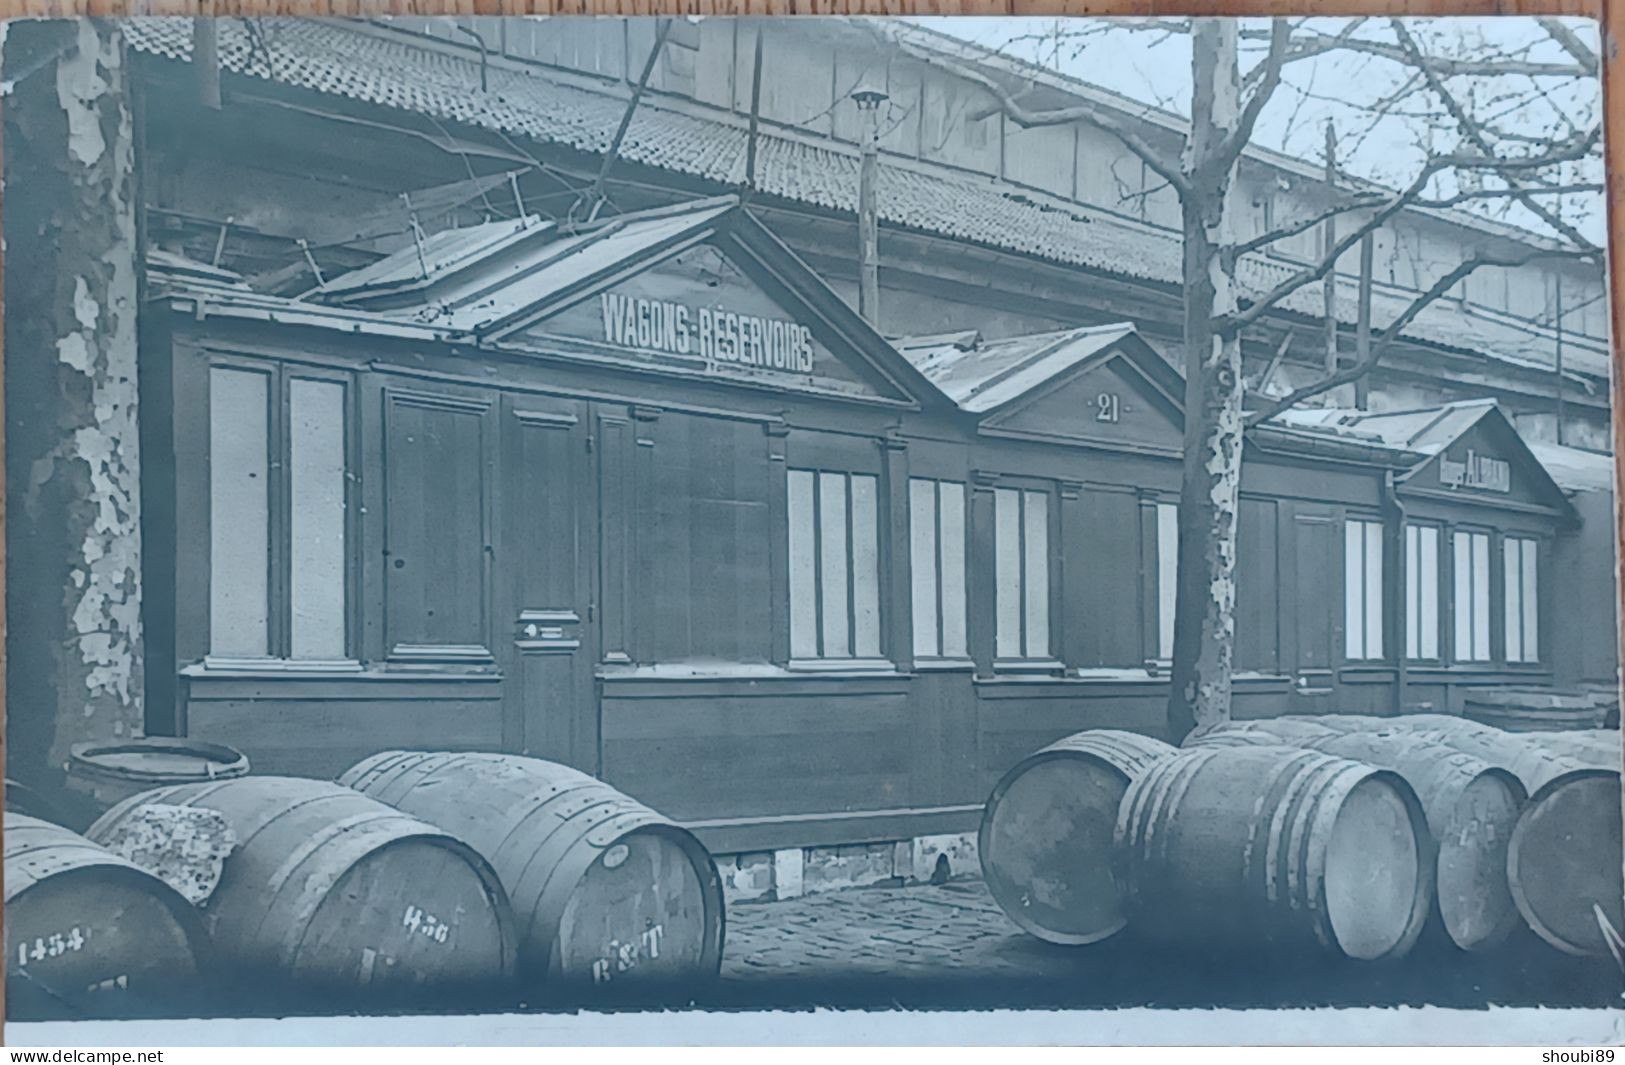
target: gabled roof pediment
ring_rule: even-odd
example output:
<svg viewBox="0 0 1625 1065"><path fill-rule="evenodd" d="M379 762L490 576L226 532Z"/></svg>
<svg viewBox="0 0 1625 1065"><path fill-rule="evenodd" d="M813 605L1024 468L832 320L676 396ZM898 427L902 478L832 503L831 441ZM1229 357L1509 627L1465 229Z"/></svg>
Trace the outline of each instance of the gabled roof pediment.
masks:
<svg viewBox="0 0 1625 1065"><path fill-rule="evenodd" d="M536 219L508 220L422 237L388 258L323 285L321 301L402 318L499 346L531 348L764 387L779 387L908 406L946 406L939 392L730 195L629 214L573 229Z"/></svg>
<svg viewBox="0 0 1625 1065"><path fill-rule="evenodd" d="M972 332L901 340L903 353L963 411L976 417L983 433L1095 446L1180 453L1184 423L1179 400L1182 378L1125 323L1024 336L989 342Z"/></svg>

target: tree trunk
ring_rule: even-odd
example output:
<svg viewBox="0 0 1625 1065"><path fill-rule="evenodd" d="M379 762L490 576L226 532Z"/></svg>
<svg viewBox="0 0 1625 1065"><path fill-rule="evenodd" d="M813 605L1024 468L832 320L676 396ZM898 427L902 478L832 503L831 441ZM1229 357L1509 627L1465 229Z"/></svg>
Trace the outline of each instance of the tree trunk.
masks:
<svg viewBox="0 0 1625 1065"><path fill-rule="evenodd" d="M1205 17L1193 22L1193 84L1191 132L1183 167L1191 188L1183 199L1186 376L1184 460L1179 522L1175 636L1168 708L1169 737L1176 743L1194 729L1205 729L1230 719L1233 658L1237 520L1243 421L1240 337L1229 318L1237 309L1234 266L1219 250L1233 242L1230 194L1239 154L1231 142L1241 113L1236 22Z"/></svg>
<svg viewBox="0 0 1625 1065"><path fill-rule="evenodd" d="M4 71L14 82L4 105L5 247L4 289L7 600L11 617L29 621L7 628L7 741L13 766L31 782L62 768L72 743L127 738L142 732L141 542L137 410L137 258L133 128L123 41L112 19L12 22L4 40Z"/></svg>

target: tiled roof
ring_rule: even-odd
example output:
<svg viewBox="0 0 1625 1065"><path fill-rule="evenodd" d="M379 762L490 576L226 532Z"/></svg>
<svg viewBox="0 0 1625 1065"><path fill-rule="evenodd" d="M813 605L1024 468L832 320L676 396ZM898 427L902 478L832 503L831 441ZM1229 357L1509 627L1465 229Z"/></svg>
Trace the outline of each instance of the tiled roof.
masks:
<svg viewBox="0 0 1625 1065"><path fill-rule="evenodd" d="M932 382L966 411L985 412L1005 404L1072 367L1135 334L1133 326L1125 323L1021 336L987 343L975 336L906 338L897 342L898 349Z"/></svg>
<svg viewBox="0 0 1625 1065"><path fill-rule="evenodd" d="M623 99L551 79L542 71L491 64L488 91L481 91L478 62L400 35L337 19L265 19L264 50L255 45L239 19L220 19L218 47L221 64L228 71L594 153L606 152L624 110ZM991 178L886 157L879 168L878 197L882 222L905 228L1141 280L1177 285L1182 272L1179 235L1123 221L1084 206ZM747 132L737 123L664 108L657 97L639 106L620 151L625 160L732 186L744 180ZM856 210L859 160L854 147L763 132L758 144L757 187L760 194L849 213ZM1415 339L1524 366L1551 367L1550 341L1513 324L1466 313L1446 300L1420 313L1405 333ZM122 23L131 46L143 53L182 61L191 59L190 19L143 16ZM1260 256L1242 262L1243 290L1266 293L1295 268ZM1608 373L1606 351L1570 341L1565 357L1568 368L1601 377ZM1281 301L1279 308L1314 319L1322 312L1320 285L1307 285ZM1403 309L1408 298L1377 290L1371 322L1379 330ZM1352 324L1356 310L1351 283L1339 284L1338 317Z"/></svg>

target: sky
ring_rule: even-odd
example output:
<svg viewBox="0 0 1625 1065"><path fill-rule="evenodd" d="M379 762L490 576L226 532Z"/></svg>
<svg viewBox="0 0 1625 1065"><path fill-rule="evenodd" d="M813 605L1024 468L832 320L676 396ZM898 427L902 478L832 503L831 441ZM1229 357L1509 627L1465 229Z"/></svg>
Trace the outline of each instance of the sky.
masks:
<svg viewBox="0 0 1625 1065"><path fill-rule="evenodd" d="M1286 64L1281 85L1260 116L1253 143L1317 164L1324 160L1325 122L1331 121L1338 134L1340 168L1393 187L1410 183L1430 151L1453 151L1459 137L1454 121L1430 99L1413 95L1396 112L1374 119L1368 107L1403 83L1412 72L1389 60L1347 50ZM1141 23L1128 29L1131 20L957 17L912 19L918 24L1001 51L1181 115L1188 115L1191 90L1189 38ZM1552 128L1591 128L1601 114L1600 84L1596 78L1534 78L1521 76L1453 77L1448 86L1474 116L1492 116L1500 127L1516 136L1546 136ZM1407 19L1406 26L1430 55L1479 55L1512 51L1531 61L1569 63L1571 59L1533 18ZM1562 196L1562 212L1586 237L1599 244L1605 241L1603 194L1579 191ZM1468 209L1541 232L1552 230L1513 199L1483 201ZM1564 184L1601 182L1601 152L1563 177ZM1336 35L1351 20L1329 18L1297 20L1302 31ZM1378 40L1394 40L1386 20L1370 19L1352 32ZM1597 24L1580 18L1562 21L1595 49ZM1262 60L1267 41L1243 41L1243 71ZM1460 191L1453 175L1444 175L1432 192L1446 196ZM1245 29L1268 30L1266 20L1243 20Z"/></svg>

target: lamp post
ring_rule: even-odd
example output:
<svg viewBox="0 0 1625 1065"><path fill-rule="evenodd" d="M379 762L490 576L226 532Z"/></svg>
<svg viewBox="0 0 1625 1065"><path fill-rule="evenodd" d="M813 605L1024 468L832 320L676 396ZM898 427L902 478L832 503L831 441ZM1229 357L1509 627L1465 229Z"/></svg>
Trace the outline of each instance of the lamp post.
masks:
<svg viewBox="0 0 1625 1065"><path fill-rule="evenodd" d="M876 189L879 141L879 109L888 98L887 93L875 83L865 81L851 93L862 117L861 152L858 216L860 264L859 314L874 327L879 328L878 248Z"/></svg>

